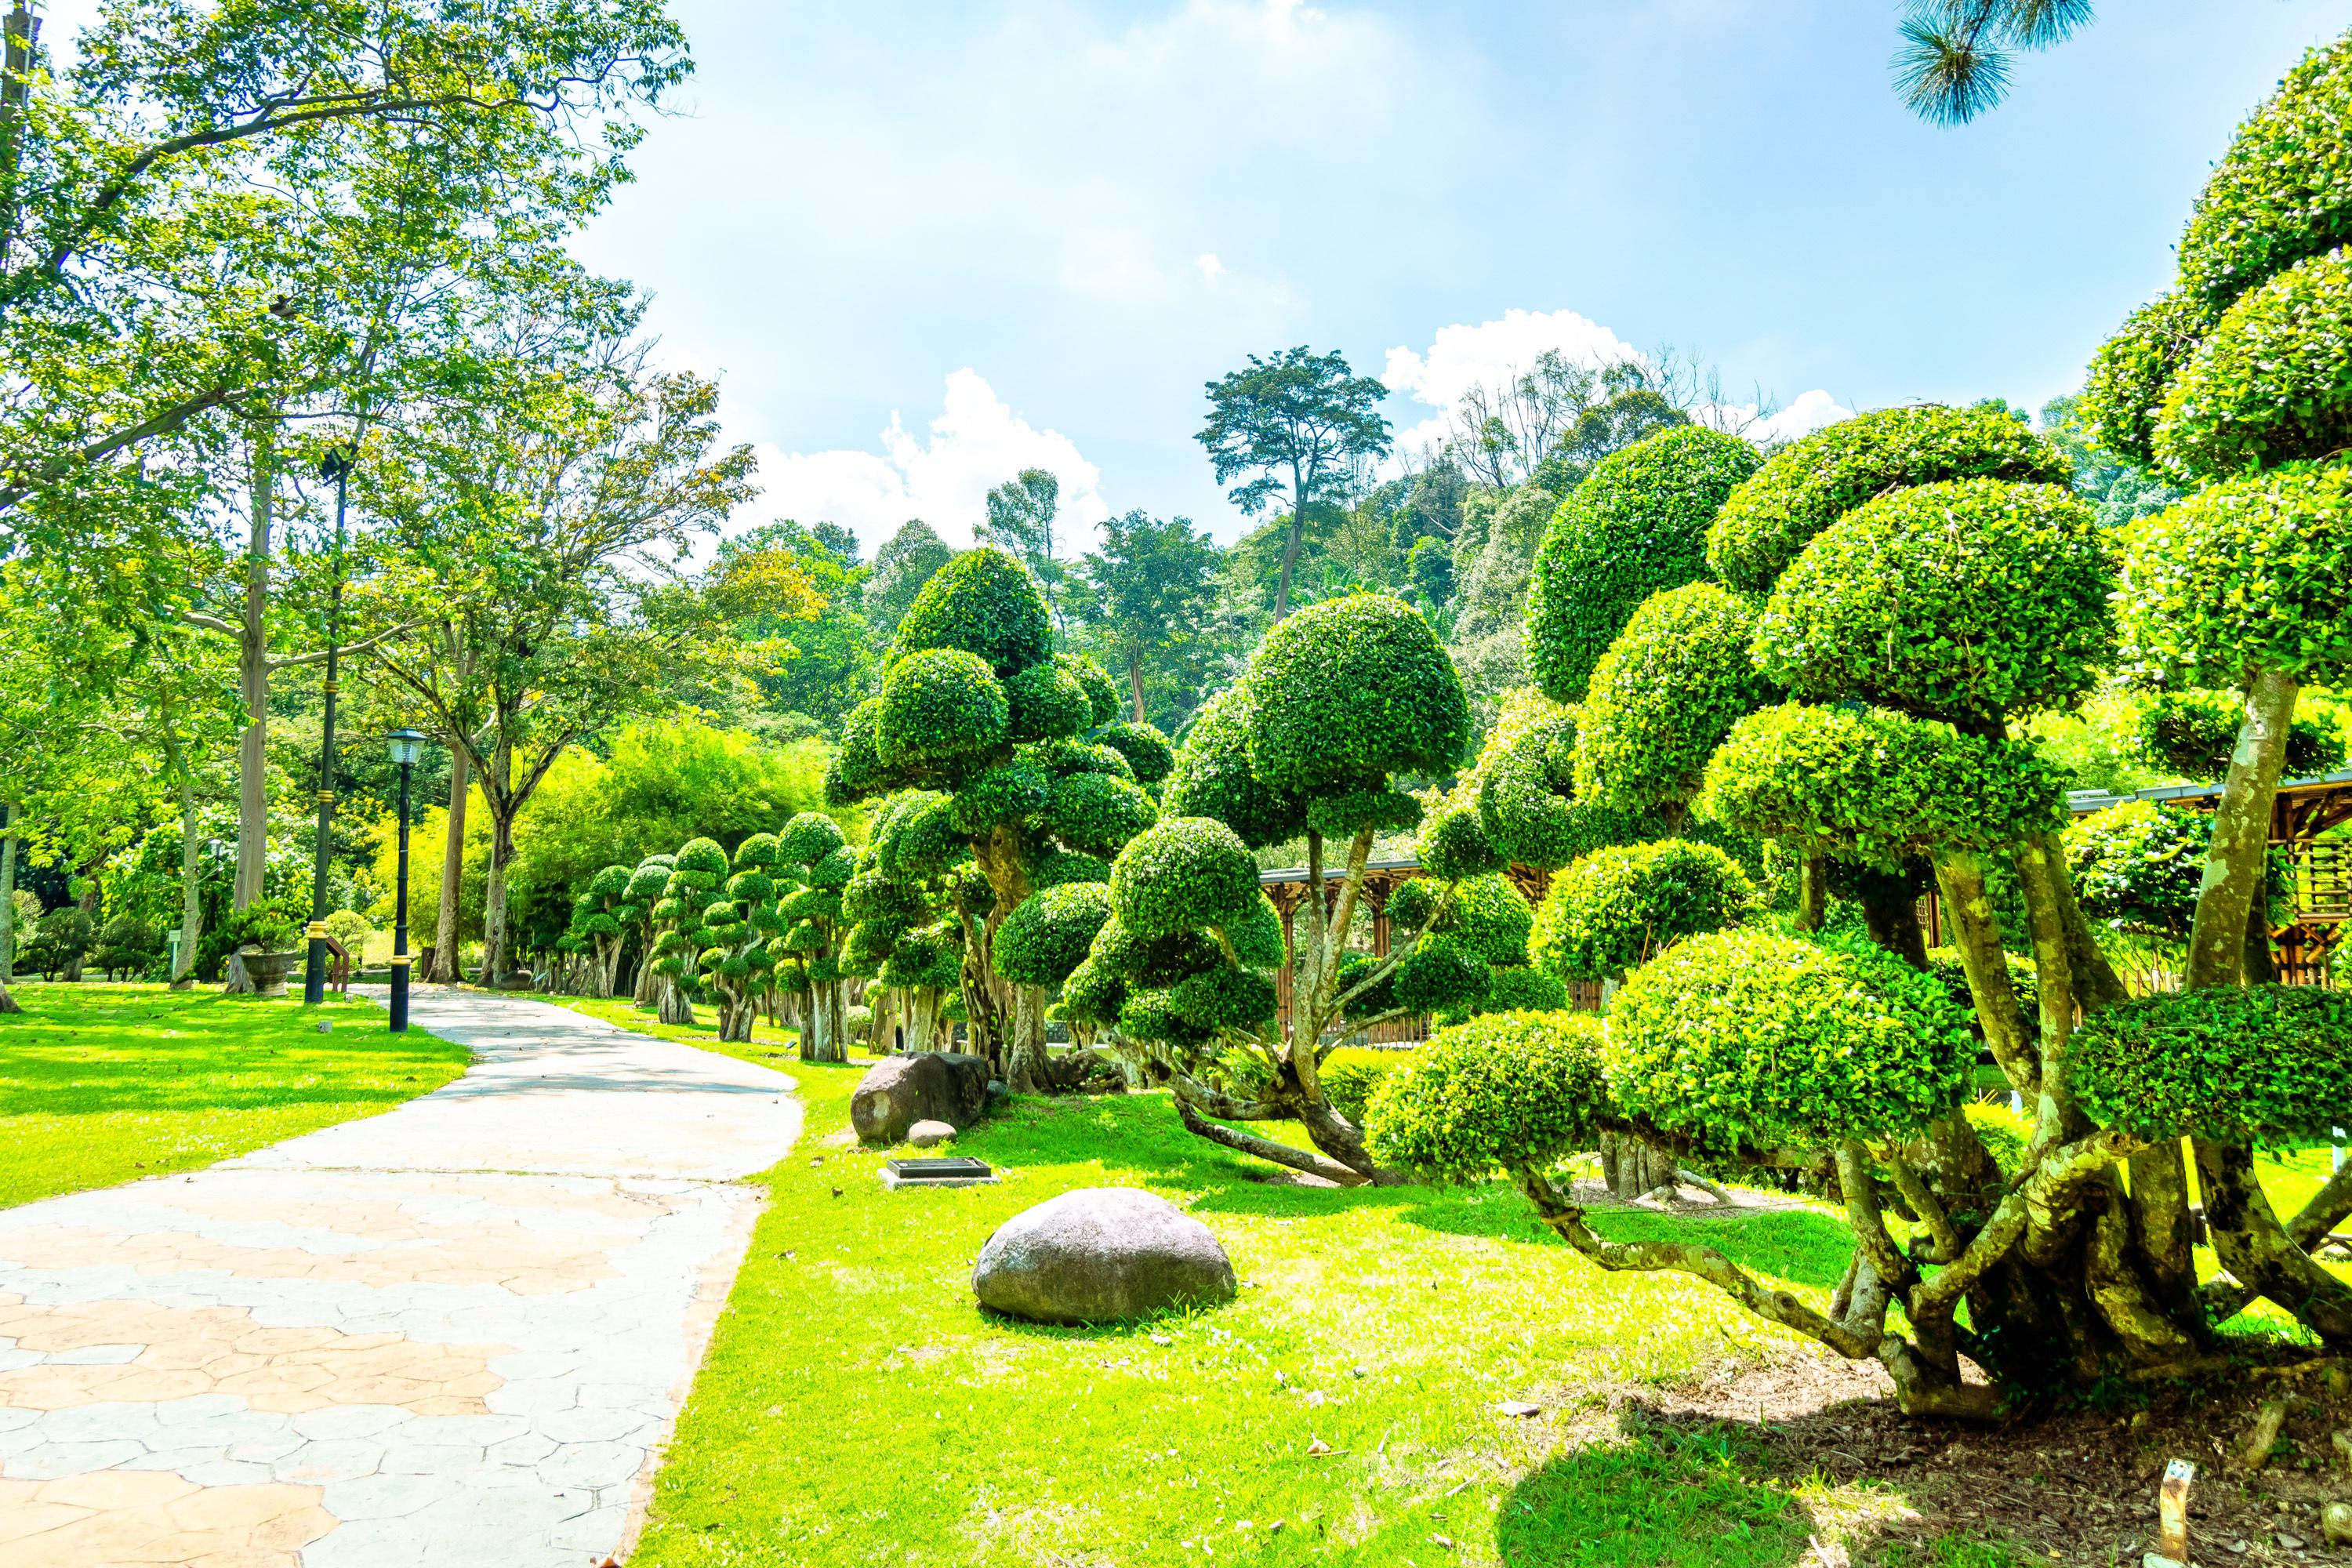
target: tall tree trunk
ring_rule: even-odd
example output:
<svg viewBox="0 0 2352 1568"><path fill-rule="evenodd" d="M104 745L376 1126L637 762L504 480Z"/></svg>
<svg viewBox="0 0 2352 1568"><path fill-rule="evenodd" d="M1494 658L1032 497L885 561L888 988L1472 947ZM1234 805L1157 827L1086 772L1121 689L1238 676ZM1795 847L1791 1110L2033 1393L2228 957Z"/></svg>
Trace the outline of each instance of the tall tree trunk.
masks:
<svg viewBox="0 0 2352 1568"><path fill-rule="evenodd" d="M2256 677L2245 697L2243 721L2216 805L2210 841L2190 939L2183 986L2188 989L2236 984L2244 979L2249 921L2263 894L2273 805L2288 731L2298 697L2298 683L2281 672L2266 669Z"/></svg>
<svg viewBox="0 0 2352 1568"><path fill-rule="evenodd" d="M436 924L434 959L427 980L455 984L464 978L458 954L466 816L470 793L469 752L454 740L448 748L451 761L451 782Z"/></svg>
<svg viewBox="0 0 2352 1568"><path fill-rule="evenodd" d="M1040 985L1015 986L1013 1022L1007 1053L1006 1085L1013 1093L1038 1093L1050 1089L1049 1061L1045 1035L1045 990Z"/></svg>
<svg viewBox="0 0 2352 1568"><path fill-rule="evenodd" d="M184 989L191 984L195 954L202 930L202 910L199 881L200 863L197 842L197 806L193 778L182 747L172 726L169 700L165 694L162 703L166 765L177 784L183 839L181 868L183 903L181 939L169 982L173 989Z"/></svg>
<svg viewBox="0 0 2352 1568"><path fill-rule="evenodd" d="M275 450L273 426L257 426L253 438L249 483L250 525L239 636L239 684L247 722L240 741L238 773L239 796L237 866L232 908L241 912L264 896L268 846L267 739L270 668L266 637L274 517Z"/></svg>
<svg viewBox="0 0 2352 1568"><path fill-rule="evenodd" d="M1802 859L1799 876L1795 929L1801 931L1819 931L1825 918L1828 900L1828 857L1812 853Z"/></svg>
<svg viewBox="0 0 2352 1568"><path fill-rule="evenodd" d="M12 800L0 804L0 1015L20 1013L22 1007L9 994L8 985L13 981L16 949L15 906L17 864L17 834L18 805Z"/></svg>
<svg viewBox="0 0 2352 1568"><path fill-rule="evenodd" d="M100 859L92 862L86 874L79 879L84 884L76 904L89 920L93 940L99 928L100 898L99 871L104 862ZM68 962L60 980L68 983L79 983L83 980L87 949L73 954Z"/></svg>
<svg viewBox="0 0 2352 1568"><path fill-rule="evenodd" d="M508 867L514 855L513 825L517 803L511 798L511 749L502 727L484 783L485 802L492 816L492 837L487 882L484 918L484 947L480 981L494 988L500 985L510 964L506 886Z"/></svg>
<svg viewBox="0 0 2352 1568"><path fill-rule="evenodd" d="M637 933L639 940L639 957L632 995L633 1004L639 1008L653 1008L656 1004L656 992L662 982L654 966L653 943L655 938L649 921L641 924Z"/></svg>
<svg viewBox="0 0 2352 1568"><path fill-rule="evenodd" d="M1277 596L1274 617L1277 623L1286 617L1297 561L1303 539L1304 511L1307 498L1307 483L1297 464L1292 464L1293 481L1293 504L1290 521L1281 563Z"/></svg>
<svg viewBox="0 0 2352 1568"><path fill-rule="evenodd" d="M1133 721L1139 726L1147 722L1143 679L1143 656L1140 642L1130 641L1128 660L1133 707Z"/></svg>

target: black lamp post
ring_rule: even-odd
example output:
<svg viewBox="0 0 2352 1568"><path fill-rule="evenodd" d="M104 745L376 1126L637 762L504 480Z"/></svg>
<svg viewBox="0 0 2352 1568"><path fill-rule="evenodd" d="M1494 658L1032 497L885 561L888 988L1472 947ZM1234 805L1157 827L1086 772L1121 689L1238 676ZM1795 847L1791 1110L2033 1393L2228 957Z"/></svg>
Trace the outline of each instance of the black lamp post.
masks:
<svg viewBox="0 0 2352 1568"><path fill-rule="evenodd" d="M395 918L390 981L390 1030L403 1033L408 1026L410 964L408 942L409 834L411 773L427 737L415 731L404 729L391 732L386 738L391 758L399 770Z"/></svg>
<svg viewBox="0 0 2352 1568"><path fill-rule="evenodd" d="M305 1005L323 1004L327 966L328 878L331 851L331 837L335 796L335 731L338 687L340 624L347 480L353 457L350 452L337 449L321 461L320 477L333 480L337 489L335 537L329 614L327 660L325 671L321 762L314 867L313 909L308 932L304 990Z"/></svg>

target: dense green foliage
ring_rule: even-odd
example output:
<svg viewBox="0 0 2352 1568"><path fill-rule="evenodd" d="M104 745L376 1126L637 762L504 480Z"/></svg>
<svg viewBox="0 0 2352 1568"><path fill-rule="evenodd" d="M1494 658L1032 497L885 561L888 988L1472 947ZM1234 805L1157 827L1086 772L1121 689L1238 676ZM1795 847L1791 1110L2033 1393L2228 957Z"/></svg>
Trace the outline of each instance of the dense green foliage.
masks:
<svg viewBox="0 0 2352 1568"><path fill-rule="evenodd" d="M1387 594L1359 594L1304 607L1276 626L1255 652L1246 679L1255 697L1247 750L1253 773L1276 789L1327 795L1384 787L1391 773L1441 773L1457 764L1472 733L1466 700L1444 647L1417 610Z"/></svg>
<svg viewBox="0 0 2352 1568"><path fill-rule="evenodd" d="M1300 835L1305 826L1306 802L1297 791L1272 786L1253 772L1250 756L1251 736L1255 726L1259 700L1246 682L1210 699L1179 748L1162 792L1163 809L1171 816L1210 817L1223 823L1253 848L1283 842Z"/></svg>
<svg viewBox="0 0 2352 1568"><path fill-rule="evenodd" d="M1759 636L1755 610L1747 601L1711 584L1695 584L1654 595L1643 604L1593 669L1590 689L1576 721L1575 795L1578 801L1627 812L1686 801L1698 791L1709 758L1735 722L1779 695L1750 658L1749 640Z"/></svg>
<svg viewBox="0 0 2352 1568"><path fill-rule="evenodd" d="M1624 1114L1729 1145L1832 1147L1845 1138L1906 1138L1962 1100L1977 1050L1967 1019L1935 978L1872 945L1807 942L1755 929L1696 936L1636 971L1618 994L1609 1017L1607 1063L1611 1098Z"/></svg>
<svg viewBox="0 0 2352 1568"><path fill-rule="evenodd" d="M956 648L936 648L904 655L895 661L885 679L875 730L881 761L894 766L946 761L992 750L1006 738L1010 712L1005 690L982 657Z"/></svg>
<svg viewBox="0 0 2352 1568"><path fill-rule="evenodd" d="M1001 679L1051 658L1051 629L1047 607L1034 580L1018 561L999 549L981 548L958 554L926 581L898 626L890 653L892 662L928 649L960 649L980 658Z"/></svg>
<svg viewBox="0 0 2352 1568"><path fill-rule="evenodd" d="M2210 331L2200 347L2183 364L2165 397L2154 434L2154 453L2169 468L2183 475L2221 474L2335 455L2352 444L2352 262L2341 250L2308 258L2244 293Z"/></svg>
<svg viewBox="0 0 2352 1568"><path fill-rule="evenodd" d="M2112 639L2107 602L2113 584L2106 543L2091 509L2065 489L1981 479L1911 486L1868 501L1817 534L1779 580L1756 627L1755 656L1761 671L1798 698L1815 701L1857 700L1938 718L1990 722L2035 708L2066 708L2093 688Z"/></svg>
<svg viewBox="0 0 2352 1568"><path fill-rule="evenodd" d="M2152 1139L2185 1135L2228 1140L2325 1136L2352 1100L2352 994L2317 987L2258 985L2156 994L2105 1009L2085 1019L2074 1035L2074 1085L2084 1111L2103 1121Z"/></svg>
<svg viewBox="0 0 2352 1568"><path fill-rule="evenodd" d="M1536 917L1531 952L1536 965L1561 981L1619 979L1685 938L1739 925L1758 912L1758 889L1735 860L1714 846L1672 839L1597 849L1556 874Z"/></svg>
<svg viewBox="0 0 2352 1568"><path fill-rule="evenodd" d="M1601 657L1636 611L1652 595L1706 577L1706 530L1732 489L1753 475L1760 460L1753 445L1742 438L1691 424L1664 430L1602 458L1557 510L1536 553L1528 600L1528 659L1531 671L1546 692L1560 701L1580 699Z"/></svg>
<svg viewBox="0 0 2352 1568"><path fill-rule="evenodd" d="M1017 984L1049 986L1059 984L1083 962L1097 932L1112 915L1112 890L1097 882L1070 882L1038 892L1015 908L997 933L990 955L996 973Z"/></svg>
<svg viewBox="0 0 2352 1568"><path fill-rule="evenodd" d="M2030 744L1964 733L1947 724L1880 710L1830 709L1790 702L1754 713L1736 725L1711 763L1696 808L1700 816L1752 837L1780 838L1807 853L1839 854L1889 864L1940 849L2003 850L2022 835L2063 826L2064 778Z"/></svg>
<svg viewBox="0 0 2352 1568"><path fill-rule="evenodd" d="M1129 929L1146 936L1171 935L1192 928L1226 924L1253 911L1261 898L1256 864L1241 839L1223 823L1204 817L1171 817L1136 837L1118 858L1112 870L1111 888L1120 918Z"/></svg>
<svg viewBox="0 0 2352 1568"><path fill-rule="evenodd" d="M2346 122L2352 114L2352 48L2342 39L2312 50L2288 72L2278 91L2242 124L2206 184L2178 250L2182 284L2210 312L2219 312L2248 289L2307 258L2335 249L2352 237L2352 166L2343 156Z"/></svg>
<svg viewBox="0 0 2352 1568"><path fill-rule="evenodd" d="M2062 838L2083 910L2093 921L2126 933L2179 940L2188 936L2203 879L2206 850L2211 833L2211 815L2144 801L2128 801L2073 820Z"/></svg>
<svg viewBox="0 0 2352 1568"><path fill-rule="evenodd" d="M1379 1158L1437 1181L1478 1182L1498 1171L1541 1170L1591 1142L1594 1113L1608 1104L1602 1072L1602 1028L1599 1017L1580 1013L1487 1013L1436 1032L1406 1065L1382 1077L1365 1108L1370 1144Z"/></svg>
<svg viewBox="0 0 2352 1568"><path fill-rule="evenodd" d="M2226 775L2242 721L2242 704L2231 696L2214 692L2159 692L2137 710L2132 739L2137 754L2168 774L2194 781L2215 782ZM2344 765L2347 739L2334 727L2316 718L2297 717L2290 722L2284 746L2283 778L2305 778L2331 773Z"/></svg>
<svg viewBox="0 0 2352 1568"><path fill-rule="evenodd" d="M2126 528L2119 632L2126 668L2163 685L2240 689L2261 668L2276 668L2305 683L2352 679L2352 469L2335 464L2323 467L2296 465L2217 483Z"/></svg>
<svg viewBox="0 0 2352 1568"><path fill-rule="evenodd" d="M2169 384L2195 350L2202 321L2196 302L2169 292L2134 311L2094 356L2078 408L2099 446L2137 464L2152 468L2157 462L2156 432Z"/></svg>

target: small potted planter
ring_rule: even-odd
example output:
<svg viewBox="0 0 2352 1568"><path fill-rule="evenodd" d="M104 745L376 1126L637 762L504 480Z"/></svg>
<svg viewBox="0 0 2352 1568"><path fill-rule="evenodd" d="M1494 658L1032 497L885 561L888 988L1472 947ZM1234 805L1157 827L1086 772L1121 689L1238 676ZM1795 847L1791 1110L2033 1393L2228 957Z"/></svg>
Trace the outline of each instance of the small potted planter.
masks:
<svg viewBox="0 0 2352 1568"><path fill-rule="evenodd" d="M256 945L247 945L236 950L258 996L281 996L286 994L288 975L303 955L299 949L270 951Z"/></svg>

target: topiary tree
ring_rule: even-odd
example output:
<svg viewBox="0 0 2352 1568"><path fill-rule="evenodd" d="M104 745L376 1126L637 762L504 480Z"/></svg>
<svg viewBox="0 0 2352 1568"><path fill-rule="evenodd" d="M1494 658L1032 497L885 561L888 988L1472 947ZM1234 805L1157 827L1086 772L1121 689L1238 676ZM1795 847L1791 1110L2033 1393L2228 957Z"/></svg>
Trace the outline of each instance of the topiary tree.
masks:
<svg viewBox="0 0 2352 1568"><path fill-rule="evenodd" d="M2209 784L2226 777L2242 722L2242 703L2223 693L2194 690L2156 693L2135 715L2131 744L2136 754L2149 765L2182 778ZM2332 773L2345 764L2347 742L2334 726L2316 718L2296 717L2290 722L2283 747L2282 777L2306 778Z"/></svg>
<svg viewBox="0 0 2352 1568"><path fill-rule="evenodd" d="M655 910L665 896L675 857L667 853L647 855L632 873L621 905L614 913L636 941L638 960L632 996L633 1004L641 1008L656 1008L659 985L666 984L654 961L654 946L659 931Z"/></svg>
<svg viewBox="0 0 2352 1568"><path fill-rule="evenodd" d="M661 1022L688 1027L695 1026L693 1005L699 984L705 911L729 871L728 858L720 846L711 839L699 837L689 840L677 851L664 886L664 894L651 910L657 931L652 950L654 968L661 980L657 1003Z"/></svg>
<svg viewBox="0 0 2352 1568"><path fill-rule="evenodd" d="M594 874L573 900L572 917L566 934L579 939L583 952L593 958L588 973L589 994L610 998L617 983L618 971L625 942L625 905L635 876L628 867L610 864Z"/></svg>
<svg viewBox="0 0 2352 1568"><path fill-rule="evenodd" d="M1047 608L1030 574L1003 552L982 548L960 555L929 580L901 622L887 659L882 691L849 715L827 781L828 799L837 805L907 790L922 793L923 832L968 854L990 894L984 904L968 898L962 1001L976 1044L1016 1091L1033 1091L1053 1081L1045 1044L1045 987L1006 980L991 960L995 933L1038 888L1040 870L1064 853L1107 858L1155 819L1157 810L1125 752L1093 738L1119 718L1117 688L1093 661L1052 652ZM1144 751L1149 744L1122 726L1116 739Z"/></svg>
<svg viewBox="0 0 2352 1568"><path fill-rule="evenodd" d="M163 953L163 939L152 925L131 915L117 915L109 921L99 934L87 960L110 980L136 977L159 963Z"/></svg>
<svg viewBox="0 0 2352 1568"><path fill-rule="evenodd" d="M795 815L774 838L771 862L777 879L776 929L772 943L776 988L796 999L801 1016L800 1056L809 1061L845 1061L849 1035L846 1019L848 1003L842 948L851 925L845 912L845 891L855 874L856 858L837 822L820 813L807 812Z"/></svg>
<svg viewBox="0 0 2352 1568"><path fill-rule="evenodd" d="M1523 963L1528 912L1518 894L1515 950L1509 915L1485 889L1455 898L1443 921L1436 898L1391 906L1399 938L1387 955L1348 961L1374 837L1412 826L1422 804L1395 787L1399 775L1439 773L1454 767L1470 733L1467 699L1440 642L1413 607L1388 595L1355 594L1298 609L1267 636L1235 688L1209 702L1187 735L1164 789L1165 820L1128 845L1112 868L1109 916L1065 984L1063 1007L1072 1021L1115 1028L1150 1052L1168 1076L1183 1124L1213 1142L1349 1184L1380 1175L1357 1127L1330 1104L1319 1066L1342 1037L1382 1019L1462 1003L1485 993L1498 957ZM1252 848L1305 837L1308 888L1289 933L1261 889ZM1314 1147L1303 1150L1229 1125L1266 1121L1297 1121ZM1338 876L1326 874L1329 840L1346 846ZM1277 1007L1286 968L1289 1005L1286 1028Z"/></svg>
<svg viewBox="0 0 2352 1568"><path fill-rule="evenodd" d="M951 798L933 792L905 791L884 799L874 817L869 840L843 891L843 920L851 924L841 949L845 973L866 976L884 988L885 1001L877 1006L876 1040L896 1042L902 1029L907 1050L946 1049L951 1040L944 1008L960 994L966 960L964 929L983 921L993 896L949 818Z"/></svg>
<svg viewBox="0 0 2352 1568"><path fill-rule="evenodd" d="M2206 184L2180 246L2179 288L2133 316L2095 358L2081 409L2102 445L2203 489L2125 530L2120 609L2126 667L2153 685L2242 692L2239 735L2217 804L2206 876L2188 948L2185 979L2189 987L2236 984L2242 975L2273 810L2301 687L2352 674L2352 500L2342 455L2352 434L2352 391L2341 367L2352 278L2340 247L2352 234L2352 187L2333 152L2352 103L2352 37L2309 52L2239 132Z"/></svg>
<svg viewBox="0 0 2352 1568"><path fill-rule="evenodd" d="M779 862L777 837L761 833L751 835L738 847L719 897L702 906L699 940L705 944L698 956L698 968L718 1002L718 1038L733 1044L749 1041L778 959L772 944L783 929L777 900L783 889L774 873Z"/></svg>

